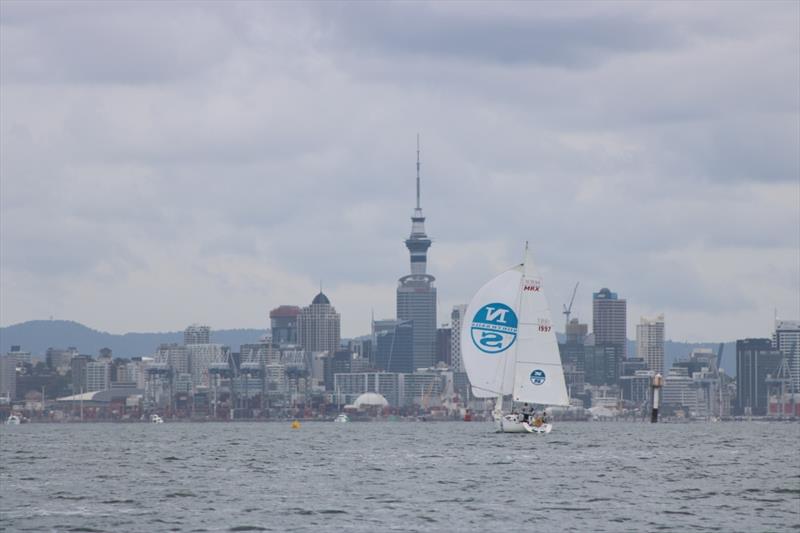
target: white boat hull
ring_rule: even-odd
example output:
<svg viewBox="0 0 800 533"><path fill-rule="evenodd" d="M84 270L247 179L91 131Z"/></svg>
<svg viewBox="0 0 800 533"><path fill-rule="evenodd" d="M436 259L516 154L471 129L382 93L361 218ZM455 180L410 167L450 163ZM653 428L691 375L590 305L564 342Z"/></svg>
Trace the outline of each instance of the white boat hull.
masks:
<svg viewBox="0 0 800 533"><path fill-rule="evenodd" d="M513 414L498 415L496 412L494 418L497 432L508 433L537 433L546 434L552 432L552 425L548 423L542 424L538 427L523 421L520 416Z"/></svg>

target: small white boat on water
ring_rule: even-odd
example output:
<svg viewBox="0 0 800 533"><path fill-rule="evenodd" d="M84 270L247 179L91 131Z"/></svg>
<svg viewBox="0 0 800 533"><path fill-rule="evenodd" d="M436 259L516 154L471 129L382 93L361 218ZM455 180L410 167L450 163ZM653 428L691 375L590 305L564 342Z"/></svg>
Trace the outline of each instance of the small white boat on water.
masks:
<svg viewBox="0 0 800 533"><path fill-rule="evenodd" d="M164 419L157 414L152 414L150 417L150 422L156 424L160 424L164 423Z"/></svg>
<svg viewBox="0 0 800 533"><path fill-rule="evenodd" d="M21 417L15 414L11 414L5 422L6 425L19 425L21 422Z"/></svg>
<svg viewBox="0 0 800 533"><path fill-rule="evenodd" d="M334 422L339 423L349 423L350 421L348 415L344 413L340 413L334 420Z"/></svg>
<svg viewBox="0 0 800 533"><path fill-rule="evenodd" d="M476 398L496 398L493 416L498 433L550 433L552 425L529 413L503 412L503 398L511 394L513 402L525 403L528 411L535 405L570 406L555 332L552 326L550 310L544 295L543 282L535 267L526 243L524 262L491 279L479 289L468 306L461 332L462 359Z"/></svg>

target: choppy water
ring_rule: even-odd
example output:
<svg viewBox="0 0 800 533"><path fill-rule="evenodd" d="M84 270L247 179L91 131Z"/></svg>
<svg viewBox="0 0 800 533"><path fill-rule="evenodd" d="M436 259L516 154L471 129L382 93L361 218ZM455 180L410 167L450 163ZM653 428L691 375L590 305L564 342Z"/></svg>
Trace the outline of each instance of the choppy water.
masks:
<svg viewBox="0 0 800 533"><path fill-rule="evenodd" d="M550 436L495 434L488 423L307 423L299 430L291 430L288 423L213 423L26 425L1 427L0 528L9 531L478 531L800 531L800 424L762 423L676 424L558 423Z"/></svg>

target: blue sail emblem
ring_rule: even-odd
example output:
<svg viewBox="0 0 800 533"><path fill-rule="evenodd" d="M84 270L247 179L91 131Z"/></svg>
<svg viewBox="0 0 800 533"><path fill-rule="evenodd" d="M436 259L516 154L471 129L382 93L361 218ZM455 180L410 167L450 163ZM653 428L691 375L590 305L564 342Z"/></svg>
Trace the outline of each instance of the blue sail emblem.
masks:
<svg viewBox="0 0 800 533"><path fill-rule="evenodd" d="M503 352L513 345L517 336L518 319L514 311L507 305L500 303L491 303L480 308L475 315L471 324L471 336L474 344L481 351L488 354L497 354Z"/></svg>
<svg viewBox="0 0 800 533"><path fill-rule="evenodd" d="M530 376L530 380L533 385L541 385L545 383L546 379L546 375L544 371L540 369L536 369L531 372Z"/></svg>

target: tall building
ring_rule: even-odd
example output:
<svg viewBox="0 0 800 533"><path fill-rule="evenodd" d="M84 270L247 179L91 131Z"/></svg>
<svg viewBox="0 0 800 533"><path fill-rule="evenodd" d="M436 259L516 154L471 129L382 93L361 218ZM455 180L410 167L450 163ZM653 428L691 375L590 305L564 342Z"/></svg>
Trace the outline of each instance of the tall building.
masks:
<svg viewBox="0 0 800 533"><path fill-rule="evenodd" d="M270 322L272 341L278 345L291 345L298 344L298 334L297 325L300 307L291 305L282 305L270 311Z"/></svg>
<svg viewBox="0 0 800 533"><path fill-rule="evenodd" d="M768 394L767 378L776 376L782 360L783 356L779 349L774 348L770 339L756 339L737 340L736 347L736 380L737 384L736 405L736 414L743 415L749 414L758 416L767 414Z"/></svg>
<svg viewBox="0 0 800 533"><path fill-rule="evenodd" d="M648 369L660 374L664 375L665 332L664 319L664 315L661 314L654 318L641 317L640 323L636 328L637 356L645 361Z"/></svg>
<svg viewBox="0 0 800 533"><path fill-rule="evenodd" d="M4 356L0 356L0 399L7 398L10 403L15 399L16 393L16 359L8 354Z"/></svg>
<svg viewBox="0 0 800 533"><path fill-rule="evenodd" d="M443 326L437 329L436 344L436 364L442 363L448 366L451 364L451 354L452 332L451 328L446 323Z"/></svg>
<svg viewBox="0 0 800 533"><path fill-rule="evenodd" d="M626 311L626 300L618 298L617 293L612 292L607 288L602 288L599 292L593 293L593 332L596 345L618 345L621 350L621 357L625 359L627 350Z"/></svg>
<svg viewBox="0 0 800 533"><path fill-rule="evenodd" d="M110 365L104 361L90 361L85 364L86 376L86 392L106 390L110 388Z"/></svg>
<svg viewBox="0 0 800 533"><path fill-rule="evenodd" d="M92 361L92 358L87 355L79 355L71 359L71 366L72 388L73 394L80 394L88 391L87 384L87 364Z"/></svg>
<svg viewBox="0 0 800 533"><path fill-rule="evenodd" d="M317 352L326 351L331 354L339 349L340 341L340 316L330 302L327 296L320 292L314 298L311 305L301 309L297 322L297 333L299 343L306 352Z"/></svg>
<svg viewBox="0 0 800 533"><path fill-rule="evenodd" d="M454 372L464 372L463 361L461 351L461 330L467 308L467 305L463 304L459 305L455 305L451 313L451 329L452 333L451 340L451 367Z"/></svg>
<svg viewBox="0 0 800 533"><path fill-rule="evenodd" d="M172 369L175 373L188 373L190 367L188 351L186 346L174 343L162 344L158 347L154 356L154 360L164 362L168 368Z"/></svg>
<svg viewBox="0 0 800 533"><path fill-rule="evenodd" d="M773 344L783 355L787 360L791 377L792 387L794 392L800 392L800 321L776 320L775 327L775 331L773 335Z"/></svg>
<svg viewBox="0 0 800 533"><path fill-rule="evenodd" d="M227 357L230 350L229 347L218 344L207 343L203 344L189 344L185 346L188 360L188 365L191 375L192 383L194 387L208 387L212 384L209 378L209 369L212 364L227 362Z"/></svg>
<svg viewBox="0 0 800 533"><path fill-rule="evenodd" d="M397 292L397 319L401 321L411 321L413 325L413 369L433 367L436 356L436 311L437 295L433 276L426 273L427 259L427 250L432 244L425 231L425 220L420 203L420 178L419 139L417 139L416 207L412 216L412 228L410 236L405 242L410 254L410 274L399 278Z"/></svg>
<svg viewBox="0 0 800 533"><path fill-rule="evenodd" d="M184 334L184 345L197 344L210 344L210 327L196 324L192 324L185 329Z"/></svg>
<svg viewBox="0 0 800 533"><path fill-rule="evenodd" d="M413 325L411 321L387 320L375 321L373 325L375 340L375 366L380 370L391 372L410 373L414 371L413 348Z"/></svg>
<svg viewBox="0 0 800 533"><path fill-rule="evenodd" d="M66 374L70 367L70 363L71 359L79 354L79 353L76 347L70 347L66 349L55 348L49 347L46 352L46 363L48 367L62 375Z"/></svg>
<svg viewBox="0 0 800 533"><path fill-rule="evenodd" d="M28 351L22 351L20 345L12 345L10 350L7 355L15 359L18 367L20 367L24 364L33 364L32 354Z"/></svg>

